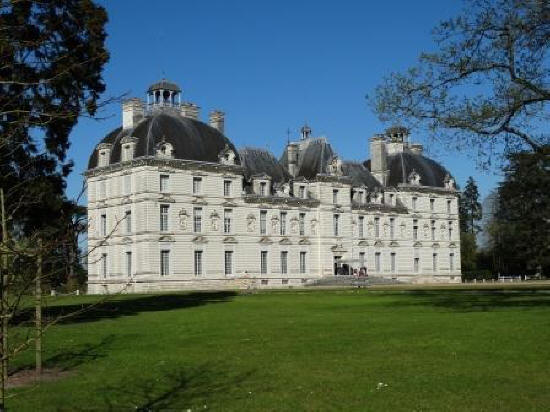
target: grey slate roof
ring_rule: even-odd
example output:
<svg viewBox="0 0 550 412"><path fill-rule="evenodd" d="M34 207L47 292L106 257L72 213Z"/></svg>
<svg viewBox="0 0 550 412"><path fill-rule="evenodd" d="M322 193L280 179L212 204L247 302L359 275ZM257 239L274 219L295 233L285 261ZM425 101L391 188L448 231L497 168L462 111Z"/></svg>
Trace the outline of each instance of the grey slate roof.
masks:
<svg viewBox="0 0 550 412"><path fill-rule="evenodd" d="M138 138L134 158L145 156L154 156L156 152L156 146L163 140L173 146L173 158L180 159L213 162L218 162L218 154L228 145L236 154L235 164L240 164L240 159L237 150L228 138L215 129L197 120L183 117L176 113L160 112L152 116L147 117L139 123L135 128L123 130L119 127L108 134L100 143L109 143L113 144L110 164L119 163L121 156L121 139L128 135ZM88 169L97 167L97 150L94 150L89 160Z"/></svg>
<svg viewBox="0 0 550 412"><path fill-rule="evenodd" d="M407 183L408 176L414 169L419 175L421 180L420 182L421 186L444 187L444 180L445 176L448 172L445 168L435 161L422 155L416 154L409 151L403 151L405 152L388 155L387 162L389 173L388 185L396 187L401 183ZM370 159L363 164L370 170Z"/></svg>
<svg viewBox="0 0 550 412"><path fill-rule="evenodd" d="M342 165L342 170L345 176L350 176L353 186L365 186L371 189L377 187L381 187L381 185L365 166L358 162L345 161Z"/></svg>
<svg viewBox="0 0 550 412"><path fill-rule="evenodd" d="M303 177L309 180L314 179L317 174L322 173L327 173L327 167L330 161L335 154L330 144L323 138L310 138L299 142L300 148L300 152L298 160L297 177ZM288 169L288 154L286 148L281 157L280 162L287 171Z"/></svg>
<svg viewBox="0 0 550 412"><path fill-rule="evenodd" d="M239 155L241 160L241 164L244 168L246 177L249 178L252 176L260 174L266 174L272 177L272 182L282 182L287 181L291 178L288 173L271 153L264 149L247 147L240 150Z"/></svg>

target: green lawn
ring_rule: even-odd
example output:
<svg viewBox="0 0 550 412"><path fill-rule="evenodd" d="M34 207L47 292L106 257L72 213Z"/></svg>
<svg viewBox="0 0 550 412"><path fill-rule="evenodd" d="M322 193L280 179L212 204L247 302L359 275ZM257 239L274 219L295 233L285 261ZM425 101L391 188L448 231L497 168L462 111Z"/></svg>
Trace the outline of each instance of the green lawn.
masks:
<svg viewBox="0 0 550 412"><path fill-rule="evenodd" d="M242 295L230 292L123 296L49 331L45 338L47 367L59 366L74 371L72 376L36 387L11 390L8 407L15 411L144 410L335 410L404 410L408 411L449 410L517 411L550 410L550 289L507 289L497 290L367 290L363 289L271 292ZM95 297L75 297L49 301L51 315L94 301ZM33 355L29 352L15 366L32 365Z"/></svg>

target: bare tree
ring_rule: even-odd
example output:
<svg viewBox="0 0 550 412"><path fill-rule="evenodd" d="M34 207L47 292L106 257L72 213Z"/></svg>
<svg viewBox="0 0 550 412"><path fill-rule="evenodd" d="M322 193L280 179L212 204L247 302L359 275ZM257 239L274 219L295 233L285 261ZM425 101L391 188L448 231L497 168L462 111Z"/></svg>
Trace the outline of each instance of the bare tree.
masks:
<svg viewBox="0 0 550 412"><path fill-rule="evenodd" d="M466 0L464 12L457 17L441 22L433 31L438 51L421 54L418 65L403 73L392 73L378 86L370 103L381 120L398 122L430 131L432 136L446 145L452 144L459 148L477 148L483 160L490 160L491 155L503 148L507 152L524 146L538 152L549 141L550 136L544 127L550 119L548 110L550 98L550 73L548 52L550 45L550 3L546 0Z"/></svg>

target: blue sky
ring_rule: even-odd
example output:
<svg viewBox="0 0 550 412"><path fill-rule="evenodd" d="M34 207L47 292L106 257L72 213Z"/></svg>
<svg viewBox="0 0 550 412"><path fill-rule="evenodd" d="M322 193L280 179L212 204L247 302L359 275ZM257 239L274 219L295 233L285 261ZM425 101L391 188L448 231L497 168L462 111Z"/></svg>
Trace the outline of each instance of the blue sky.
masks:
<svg viewBox="0 0 550 412"><path fill-rule="evenodd" d="M238 147L247 146L268 147L278 158L286 141L287 128L295 137L306 120L315 135L326 135L338 153L345 159L362 160L368 158L368 137L387 128L370 111L365 98L388 73L405 69L415 63L419 52L435 48L429 32L439 21L457 14L462 2L449 0L339 1L232 1L228 0L114 1L98 1L107 9L109 17L107 46L112 56L103 75L108 88L105 97L126 93L142 98L148 86L163 77L177 82L184 91L183 99L199 104L203 120L212 108L226 111L226 134ZM70 197L76 196L80 190L89 155L102 137L121 123L120 105L113 105L102 113L103 120L82 119L72 133L69 155L75 162L74 173L69 177L67 192ZM444 164L462 186L469 175L475 176L484 197L500 178L494 174L476 169L475 160L462 153L445 153L445 148L433 145L413 130L411 140L423 143L430 156Z"/></svg>

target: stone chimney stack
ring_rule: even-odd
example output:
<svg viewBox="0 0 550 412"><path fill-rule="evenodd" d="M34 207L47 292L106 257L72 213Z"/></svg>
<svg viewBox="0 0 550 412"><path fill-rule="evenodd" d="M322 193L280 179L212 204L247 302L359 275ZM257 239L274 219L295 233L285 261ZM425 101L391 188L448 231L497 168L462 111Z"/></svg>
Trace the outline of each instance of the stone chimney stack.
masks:
<svg viewBox="0 0 550 412"><path fill-rule="evenodd" d="M138 98L131 98L122 102L122 117L123 129L127 129L135 127L140 120L144 117L144 104L142 100Z"/></svg>
<svg viewBox="0 0 550 412"><path fill-rule="evenodd" d="M372 175L384 186L386 186L389 173L387 167L387 163L386 140L384 135L376 135L370 139L371 168Z"/></svg>
<svg viewBox="0 0 550 412"><path fill-rule="evenodd" d="M181 116L193 119L198 120L199 116L199 107L192 103L186 102L181 104L180 108L181 112Z"/></svg>
<svg viewBox="0 0 550 412"><path fill-rule="evenodd" d="M214 128L218 130L220 133L224 134L224 119L225 113L221 111L217 110L214 110L210 112L209 117L209 125Z"/></svg>
<svg viewBox="0 0 550 412"><path fill-rule="evenodd" d="M422 155L423 153L423 145L418 143L411 143L409 147L411 152L415 154Z"/></svg>
<svg viewBox="0 0 550 412"><path fill-rule="evenodd" d="M289 174L293 177L296 177L298 164L299 147L298 144L294 143L289 143L287 147L288 170Z"/></svg>

